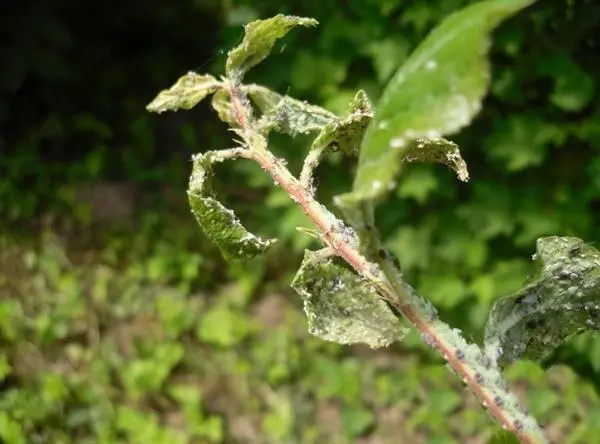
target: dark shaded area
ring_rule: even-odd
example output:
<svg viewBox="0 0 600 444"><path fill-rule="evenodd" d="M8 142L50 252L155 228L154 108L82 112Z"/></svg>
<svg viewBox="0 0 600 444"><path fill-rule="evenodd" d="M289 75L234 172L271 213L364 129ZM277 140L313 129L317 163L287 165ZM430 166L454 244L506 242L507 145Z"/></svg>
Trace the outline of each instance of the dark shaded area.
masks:
<svg viewBox="0 0 600 444"><path fill-rule="evenodd" d="M2 151L1 168L12 184L3 188L3 215L19 201L18 190L37 194L37 204L26 205L17 219L41 215L59 200L56 191L60 183L96 180L136 180L141 183L167 181L159 166L173 158L184 161L190 157L178 131L182 116L172 115L157 119L145 113L145 106L158 90L167 86L185 69L206 68L216 52L221 15L218 2L165 2L155 7L141 1L84 3L73 1L47 1L4 2L0 16L0 56L4 64L0 74L0 147ZM201 120L211 116L206 109L185 116L184 121Z"/></svg>

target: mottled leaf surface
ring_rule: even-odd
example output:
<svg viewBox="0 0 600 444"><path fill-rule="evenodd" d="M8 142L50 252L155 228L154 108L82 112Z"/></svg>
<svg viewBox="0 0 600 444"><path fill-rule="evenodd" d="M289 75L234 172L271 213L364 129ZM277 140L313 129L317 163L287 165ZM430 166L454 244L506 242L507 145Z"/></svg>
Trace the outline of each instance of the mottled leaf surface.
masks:
<svg viewBox="0 0 600 444"><path fill-rule="evenodd" d="M246 85L244 88L251 99L263 114L261 118L261 126L266 129L275 131L293 136L319 131L327 124L337 119L336 115L318 106L286 96L281 95L269 89L259 85Z"/></svg>
<svg viewBox="0 0 600 444"><path fill-rule="evenodd" d="M229 52L226 64L226 75L231 78L237 79L241 79L246 72L266 58L270 53L276 41L284 36L293 28L297 26L315 26L319 23L315 19L293 16L288 16L280 14L269 19L253 21L245 26L245 34L241 44L236 47Z"/></svg>
<svg viewBox="0 0 600 444"><path fill-rule="evenodd" d="M345 201L372 200L381 197L395 186L394 180L411 142L418 138L433 138L454 133L468 124L480 109L482 100L488 88L490 73L487 55L490 32L503 20L529 4L532 0L492 0L477 3L453 14L436 27L391 79L383 93L377 107L375 117L368 128L362 143L358 168L352 192L344 197Z"/></svg>
<svg viewBox="0 0 600 444"><path fill-rule="evenodd" d="M348 112L343 116L329 122L322 128L320 133L314 141L313 146L328 146L333 145L338 149L348 155L358 155L361 141L368 125L373 117L373 113L371 104L365 92L360 89L350 103Z"/></svg>
<svg viewBox="0 0 600 444"><path fill-rule="evenodd" d="M211 166L216 161L221 161L218 151L203 154L194 158L193 169L189 184L188 197L192 211L206 237L218 246L226 258L249 258L262 253L276 241L272 239L263 239L254 235L246 230L235 215L233 211L225 207L217 200L213 196L210 186L209 180L212 176Z"/></svg>
<svg viewBox="0 0 600 444"><path fill-rule="evenodd" d="M407 330L384 301L380 297L372 286L357 275L314 252L306 251L303 262L291 285L303 298L310 333L323 339L343 344L364 343L373 348L383 347L402 339Z"/></svg>
<svg viewBox="0 0 600 444"><path fill-rule="evenodd" d="M176 83L168 89L161 91L153 101L147 106L147 110L153 112L161 113L165 111L176 111L180 109L188 110L192 108L207 96L218 90L220 86L220 82L210 75L201 75L194 72L189 72L178 79Z"/></svg>
<svg viewBox="0 0 600 444"><path fill-rule="evenodd" d="M460 181L468 181L469 175L466 163L461 156L458 146L454 143L443 138L436 138L432 139L424 138L419 138L409 144L405 156L404 161L409 162L428 162L441 163L445 165L456 173Z"/></svg>
<svg viewBox="0 0 600 444"><path fill-rule="evenodd" d="M596 249L577 238L569 237L548 237L538 239L536 252L534 256L536 271L526 286L513 295L502 298L495 302L490 313L485 334L486 351L493 357L508 363L520 358L540 359L572 335L587 330L600 330L600 254Z"/></svg>
<svg viewBox="0 0 600 444"><path fill-rule="evenodd" d="M213 108L217 113L221 121L228 123L233 126L235 126L235 120L233 116L229 97L229 93L225 89L220 89L214 93L212 97L211 104Z"/></svg>

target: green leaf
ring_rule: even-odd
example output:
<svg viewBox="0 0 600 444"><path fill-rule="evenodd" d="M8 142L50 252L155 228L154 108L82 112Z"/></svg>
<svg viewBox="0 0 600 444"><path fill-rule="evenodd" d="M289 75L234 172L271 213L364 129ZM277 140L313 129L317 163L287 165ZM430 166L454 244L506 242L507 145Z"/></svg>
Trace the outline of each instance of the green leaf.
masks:
<svg viewBox="0 0 600 444"><path fill-rule="evenodd" d="M397 196L400 198L411 198L420 204L424 204L431 195L438 189L439 183L438 176L435 175L431 169L420 169L414 168L407 171L397 190Z"/></svg>
<svg viewBox="0 0 600 444"><path fill-rule="evenodd" d="M498 430L487 442L487 444L519 444L520 442L519 440L512 432L504 430Z"/></svg>
<svg viewBox="0 0 600 444"><path fill-rule="evenodd" d="M207 96L213 93L219 89L222 84L210 75L200 75L193 72L189 72L177 80L177 81L171 88L161 91L151 103L145 108L151 112L161 113L165 111L176 111L180 109L188 110L192 108Z"/></svg>
<svg viewBox="0 0 600 444"><path fill-rule="evenodd" d="M304 301L304 307L308 320L309 333L326 340L344 344L364 343L373 348L380 348L402 339L407 330L402 326L400 321L371 285L349 270L333 263L330 258L323 258L321 254L306 250L304 260L292 283L292 287L300 294Z"/></svg>
<svg viewBox="0 0 600 444"><path fill-rule="evenodd" d="M595 89L595 84L593 78L589 75L576 63L566 54L559 53L548 59L541 62L539 69L541 74L554 77L554 89L550 97L551 103L557 107L565 111L576 112L580 111L588 105L594 95Z"/></svg>
<svg viewBox="0 0 600 444"><path fill-rule="evenodd" d="M454 171L460 180L465 182L469 180L469 175L465 161L461 157L460 152L456 144L443 138L419 138L407 145L404 161L409 162L425 162L440 163L444 164Z"/></svg>
<svg viewBox="0 0 600 444"><path fill-rule="evenodd" d="M371 410L360 406L345 406L341 412L341 417L342 427L345 435L353 439L357 438L368 430L375 422L375 417Z"/></svg>
<svg viewBox="0 0 600 444"><path fill-rule="evenodd" d="M532 114L513 114L505 119L497 120L494 125L494 130L485 142L486 152L492 158L502 161L510 172L520 171L527 168L541 165L545 158L548 150L552 145L559 145L563 143L568 133L559 127L555 123L547 122Z"/></svg>
<svg viewBox="0 0 600 444"><path fill-rule="evenodd" d="M274 243L275 239L263 239L254 235L246 230L232 211L225 207L213 197L208 181L212 175L211 167L213 162L223 160L218 151L211 151L199 156L195 156L193 163L193 171L189 181L188 198L192 211L206 237L218 246L226 258L246 258L255 256L262 253Z"/></svg>
<svg viewBox="0 0 600 444"><path fill-rule="evenodd" d="M366 129L373 116L371 104L365 92L360 89L350 103L348 112L342 117L330 122L325 125L313 143L313 147L322 147L333 146L348 155L357 155L359 151L360 143Z"/></svg>
<svg viewBox="0 0 600 444"><path fill-rule="evenodd" d="M14 444L24 444L29 440L25 437L26 435L20 422L24 421L16 421L11 418L8 413L4 411L0 411L0 438L4 442Z"/></svg>
<svg viewBox="0 0 600 444"><path fill-rule="evenodd" d="M235 126L235 120L233 116L228 92L224 89L220 89L213 94L211 104L213 108L217 113L220 120L233 126Z"/></svg>
<svg viewBox="0 0 600 444"><path fill-rule="evenodd" d="M204 314L200 320L196 330L197 338L207 343L223 347L232 347L243 341L251 332L253 327L242 313L230 307L223 304L219 304L214 306Z"/></svg>
<svg viewBox="0 0 600 444"><path fill-rule="evenodd" d="M252 100L263 114L260 124L263 128L294 136L322 130L323 127L337 118L336 115L320 107L287 96L283 96L265 87L253 84L251 85L246 85L244 89Z"/></svg>
<svg viewBox="0 0 600 444"><path fill-rule="evenodd" d="M395 187L394 181L403 160L412 146L411 142L419 138L435 139L442 135L455 133L468 124L481 107L481 102L488 88L490 74L487 52L489 45L489 34L501 21L532 2L531 0L492 0L474 4L451 15L435 28L391 79L380 99L375 117L368 128L362 143L358 168L352 192L340 199L342 206L354 205L361 200L376 200Z"/></svg>
<svg viewBox="0 0 600 444"><path fill-rule="evenodd" d="M595 249L578 238L568 237L547 237L538 239L535 257L536 272L527 285L516 293L498 300L493 306L486 326L485 339L486 349L491 356L500 358L507 363L512 362L522 357L539 360L572 335L588 330L600 330L600 253Z"/></svg>
<svg viewBox="0 0 600 444"><path fill-rule="evenodd" d="M268 19L255 21L245 25L245 34L242 43L229 52L226 64L226 76L239 81L247 71L258 64L269 55L276 41L286 35L293 27L300 26L315 26L319 23L314 19L280 14L276 16Z"/></svg>

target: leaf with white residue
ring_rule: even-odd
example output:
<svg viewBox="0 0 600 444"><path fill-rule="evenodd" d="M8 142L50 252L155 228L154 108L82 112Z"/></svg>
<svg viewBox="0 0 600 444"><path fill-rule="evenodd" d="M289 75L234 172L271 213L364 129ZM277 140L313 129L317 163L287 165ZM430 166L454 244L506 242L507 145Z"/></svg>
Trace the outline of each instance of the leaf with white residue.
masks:
<svg viewBox="0 0 600 444"><path fill-rule="evenodd" d="M461 155L458 146L454 143L443 138L436 138L432 139L420 138L412 142L408 147L405 156L404 161L409 162L431 162L444 164L455 172L460 180L465 182L469 180L469 175L466 164Z"/></svg>
<svg viewBox="0 0 600 444"><path fill-rule="evenodd" d="M480 109L482 100L487 91L490 75L488 56L489 34L500 22L531 3L533 0L491 0L476 3L453 14L436 27L396 73L387 86L377 106L375 117L369 126L362 142L359 163L352 192L340 197L345 206L358 205L358 201L376 201L395 187L395 179L412 141L421 138L434 138L454 133L468 124Z"/></svg>
<svg viewBox="0 0 600 444"><path fill-rule="evenodd" d="M324 258L317 252L306 251L303 262L292 283L292 287L300 294L304 301L304 307L308 320L309 333L326 340L344 344L364 343L373 348L380 348L402 339L407 330L402 324L401 317L397 317L372 286L357 275L347 269L333 263L330 258Z"/></svg>
<svg viewBox="0 0 600 444"><path fill-rule="evenodd" d="M548 237L538 239L535 258L536 272L527 285L515 294L499 299L493 306L486 327L485 339L486 351L492 358L500 358L502 362L509 363L523 357L533 359L541 359L572 335L588 330L600 330L600 252L578 238L568 237Z"/></svg>
<svg viewBox="0 0 600 444"><path fill-rule="evenodd" d="M228 123L233 126L235 126L235 120L233 116L233 112L231 106L228 91L221 89L216 91L212 97L211 104L213 108L217 113L221 121Z"/></svg>
<svg viewBox="0 0 600 444"><path fill-rule="evenodd" d="M263 239L254 235L246 230L235 215L232 210L228 209L213 197L208 181L212 174L211 165L217 161L222 161L218 151L211 151L194 158L193 169L188 188L188 197L191 209L206 237L218 246L226 258L249 258L262 253L274 243L275 239Z"/></svg>
<svg viewBox="0 0 600 444"><path fill-rule="evenodd" d="M286 96L283 96L267 88L259 85L246 85L244 89L252 100L263 114L260 124L264 128L293 136L319 131L327 124L337 119L336 115L318 106Z"/></svg>
<svg viewBox="0 0 600 444"><path fill-rule="evenodd" d="M245 25L245 34L242 43L229 52L226 64L226 73L228 77L240 80L248 70L258 64L269 55L276 41L284 36L293 28L297 26L315 26L319 23L313 19L279 14L278 16L263 20L257 20Z"/></svg>
<svg viewBox="0 0 600 444"><path fill-rule="evenodd" d="M341 151L346 154L355 156L358 154L361 141L365 131L373 116L371 104L365 92L361 90L359 90L349 105L349 109L345 116L336 119L328 123L322 128L321 132L314 141L313 146L327 146L333 144Z"/></svg>
<svg viewBox="0 0 600 444"><path fill-rule="evenodd" d="M168 89L161 91L151 103L147 106L147 110L153 112L161 113L165 111L176 111L180 109L187 110L191 109L207 96L213 93L219 89L222 84L210 75L200 75L194 72L189 72L177 80L175 84Z"/></svg>

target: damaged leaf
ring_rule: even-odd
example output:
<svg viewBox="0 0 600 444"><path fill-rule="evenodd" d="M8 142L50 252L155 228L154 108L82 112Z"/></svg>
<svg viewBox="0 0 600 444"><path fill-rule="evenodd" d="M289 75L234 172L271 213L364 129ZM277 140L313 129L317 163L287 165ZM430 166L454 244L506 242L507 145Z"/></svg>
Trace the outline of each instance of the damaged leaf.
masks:
<svg viewBox="0 0 600 444"><path fill-rule="evenodd" d="M235 121L233 117L228 91L221 89L214 93L212 99L211 104L213 108L217 113L220 120L233 126L235 126Z"/></svg>
<svg viewBox="0 0 600 444"><path fill-rule="evenodd" d="M402 324L400 320L380 297L373 286L346 268L334 264L330 258L324 258L317 252L307 251L301 266L292 283L292 287L300 294L304 302L304 309L308 319L308 327L310 333L323 339L343 344L364 343L373 348L380 348L402 339L407 330Z"/></svg>
<svg viewBox="0 0 600 444"><path fill-rule="evenodd" d="M161 91L151 103L147 106L147 110L152 112L161 113L165 111L176 111L180 109L188 110L192 108L207 96L213 93L219 89L222 84L210 75L200 75L194 72L189 72L178 79L176 83L168 89Z"/></svg>
<svg viewBox="0 0 600 444"><path fill-rule="evenodd" d="M371 104L365 92L361 90L359 90L349 105L349 109L345 116L336 119L326 124L323 128L313 143L313 147L326 147L331 145L348 155L354 156L358 155L360 144L365 131L373 116Z"/></svg>
<svg viewBox="0 0 600 444"><path fill-rule="evenodd" d="M223 206L219 201L214 198L208 181L212 176L211 166L214 162L224 160L219 155L219 151L211 151L194 158L193 169L190 179L188 191L188 198L193 213L206 237L218 246L226 258L249 258L262 253L274 243L276 239L263 239L254 235L246 230L235 215L233 211Z"/></svg>
<svg viewBox="0 0 600 444"><path fill-rule="evenodd" d="M318 106L286 96L283 96L267 88L257 85L247 85L245 88L249 96L263 114L261 120L261 126L266 129L275 131L293 136L319 131L327 124L337 118L336 115Z"/></svg>
<svg viewBox="0 0 600 444"><path fill-rule="evenodd" d="M538 359L542 358L572 335L588 330L600 330L600 252L576 237L555 237L538 238L536 253L534 257L536 269L535 273L525 287L513 295L501 298L493 306L486 326L485 339L486 351L493 358L509 363L521 358Z"/></svg>
<svg viewBox="0 0 600 444"><path fill-rule="evenodd" d="M405 156L403 160L407 162L431 162L444 164L455 172L460 180L464 182L468 181L469 175L466 163L461 156L458 146L454 143L443 138L419 138L412 142L408 147Z"/></svg>
<svg viewBox="0 0 600 444"><path fill-rule="evenodd" d="M293 28L297 26L315 26L319 23L315 19L293 16L280 15L264 20L257 20L245 25L245 34L242 43L229 52L226 64L226 75L233 79L240 80L248 70L257 65L269 55L276 41L284 36Z"/></svg>

